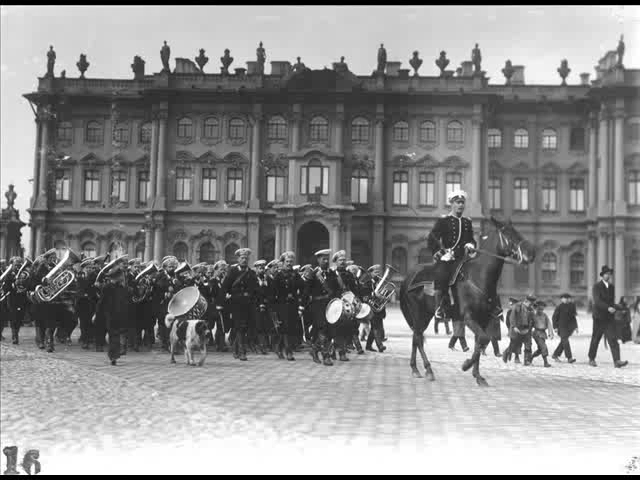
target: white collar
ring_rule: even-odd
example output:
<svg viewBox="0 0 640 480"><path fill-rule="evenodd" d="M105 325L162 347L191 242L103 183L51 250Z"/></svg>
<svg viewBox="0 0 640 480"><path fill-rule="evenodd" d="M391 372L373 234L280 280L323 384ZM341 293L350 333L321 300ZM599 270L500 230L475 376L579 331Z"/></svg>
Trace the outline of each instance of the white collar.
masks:
<svg viewBox="0 0 640 480"><path fill-rule="evenodd" d="M609 283L607 282L603 279L601 281L604 283L607 288L609 287Z"/></svg>

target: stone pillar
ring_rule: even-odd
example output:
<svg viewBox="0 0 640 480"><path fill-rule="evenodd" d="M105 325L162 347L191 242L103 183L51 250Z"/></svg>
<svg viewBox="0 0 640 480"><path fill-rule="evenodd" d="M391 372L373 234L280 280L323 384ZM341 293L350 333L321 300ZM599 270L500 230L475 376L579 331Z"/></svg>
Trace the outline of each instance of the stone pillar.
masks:
<svg viewBox="0 0 640 480"><path fill-rule="evenodd" d="M164 234L164 226L163 222L156 221L154 231L154 260L161 261L165 255Z"/></svg>
<svg viewBox="0 0 640 480"><path fill-rule="evenodd" d="M625 234L624 227L616 228L615 233L615 263L613 267L614 271L614 282L616 294L615 302L617 302L621 296L624 296L626 292L626 273L625 250Z"/></svg>
<svg viewBox="0 0 640 480"><path fill-rule="evenodd" d="M600 112L599 139L599 145L598 152L600 169L598 174L599 178L598 195L600 205L609 200L609 191L608 187L609 177L608 150L608 123L606 111L604 109ZM610 215L610 212L599 212L601 217L602 216Z"/></svg>
<svg viewBox="0 0 640 480"><path fill-rule="evenodd" d="M340 236L340 222L335 222L331 224L330 239L330 247L333 253L334 253L345 248L341 245Z"/></svg>
<svg viewBox="0 0 640 480"><path fill-rule="evenodd" d="M345 236L345 244L344 248L347 254L347 258L351 258L352 231L351 224L352 219L348 219L344 224L345 233L344 238ZM368 268L370 266L360 265L364 268Z"/></svg>
<svg viewBox="0 0 640 480"><path fill-rule="evenodd" d="M254 113L254 120L252 128L252 139L251 162L251 173L250 196L249 204L251 209L260 209L260 203L259 190L261 147L261 128L263 116L262 111L260 106L256 106Z"/></svg>
<svg viewBox="0 0 640 480"><path fill-rule="evenodd" d="M597 234L594 232L589 232L588 239L588 245L586 259L586 285L589 286L593 284L598 277L599 270L597 270L596 261L597 239ZM587 295L590 295L589 291Z"/></svg>
<svg viewBox="0 0 640 480"><path fill-rule="evenodd" d="M34 255L34 258L44 252L45 245L44 244L45 239L44 236L44 222L39 222L37 229L36 238L36 246L35 244L36 251Z"/></svg>
<svg viewBox="0 0 640 480"><path fill-rule="evenodd" d="M274 254L274 258L276 258L277 259L282 252L281 241L281 233L282 227L279 223L275 223L275 237Z"/></svg>
<svg viewBox="0 0 640 480"><path fill-rule="evenodd" d="M47 176L48 174L48 164L47 160L49 147L49 114L43 114L41 124L40 154L38 188L38 196L37 205L39 209L47 209L48 205L48 200L47 196L48 186Z"/></svg>
<svg viewBox="0 0 640 480"><path fill-rule="evenodd" d="M344 110L344 104L340 103L336 107L335 135L334 145L334 149L337 154L342 155L344 149L343 136L345 115Z"/></svg>
<svg viewBox="0 0 640 480"><path fill-rule="evenodd" d="M597 170L597 116L595 113L591 113L589 123L589 180L588 203L589 207L592 211L597 208L598 195L597 188L598 171Z"/></svg>
<svg viewBox="0 0 640 480"><path fill-rule="evenodd" d="M301 126L302 114L302 106L299 104L293 104L293 126L292 131L291 152L295 154L299 151L300 147ZM288 204L295 204L296 188L296 159L290 159L288 169Z"/></svg>
<svg viewBox="0 0 640 480"><path fill-rule="evenodd" d="M80 240L78 236L74 234L70 234L68 237L68 242L69 248L79 255L81 251L81 249Z"/></svg>
<svg viewBox="0 0 640 480"><path fill-rule="evenodd" d="M29 257L34 260L37 255L36 250L36 246L37 228L33 224L32 222L31 229L31 237L29 243L29 253L30 251Z"/></svg>
<svg viewBox="0 0 640 480"><path fill-rule="evenodd" d="M37 116L35 121L36 125L36 135L35 148L34 159L33 182L33 196L31 200L30 206L33 206L37 200L39 192L39 179L40 157L40 145L42 133L41 132L41 124L40 120ZM35 230L32 226L32 238L35 238Z"/></svg>
<svg viewBox="0 0 640 480"><path fill-rule="evenodd" d="M153 256L153 231L151 226L147 225L145 228L145 245L144 262L148 262L154 259Z"/></svg>
<svg viewBox="0 0 640 480"><path fill-rule="evenodd" d="M260 232L259 216L255 215L250 215L248 222L248 246L253 253L255 260L257 260L263 257L264 253L261 251Z"/></svg>
<svg viewBox="0 0 640 480"><path fill-rule="evenodd" d="M150 161L149 184L147 206L149 209L153 208L156 195L156 190L158 166L158 152L159 130L159 120L154 116L152 123L152 130L150 150Z"/></svg>
<svg viewBox="0 0 640 480"><path fill-rule="evenodd" d="M474 105L474 111L472 119L472 142L471 165L470 200L470 209L469 214L473 217L481 217L482 213L482 189L481 185L482 175L482 167L481 163L482 155L482 105Z"/></svg>
<svg viewBox="0 0 640 480"><path fill-rule="evenodd" d="M385 200L384 177L384 120L384 105L378 103L375 124L375 166L374 189L373 195L375 212L384 212L385 207L384 198Z"/></svg>
<svg viewBox="0 0 640 480"><path fill-rule="evenodd" d="M286 243L287 241L286 250L289 251L296 251L295 233L294 224L293 220L288 220L286 226Z"/></svg>
<svg viewBox="0 0 640 480"><path fill-rule="evenodd" d="M136 258L135 243L135 237L129 237L125 239L127 246L127 253L129 257L129 259L133 259Z"/></svg>
<svg viewBox="0 0 640 480"><path fill-rule="evenodd" d="M608 245L608 235L610 234L604 232L600 232L598 243L598 253L597 274L599 274L601 268L605 265L609 264L608 259L608 253L607 249Z"/></svg>
<svg viewBox="0 0 640 480"><path fill-rule="evenodd" d="M625 215L625 181L624 158L624 140L623 136L624 122L624 108L616 110L614 117L614 202L614 215Z"/></svg>
<svg viewBox="0 0 640 480"><path fill-rule="evenodd" d="M384 217L374 217L373 220L372 230L373 234L372 243L372 264L379 264L384 265Z"/></svg>
<svg viewBox="0 0 640 480"><path fill-rule="evenodd" d="M166 207L166 194L167 172L168 171L166 154L167 134L168 108L165 104L164 107L159 113L158 146L157 176L156 189L157 200L155 207L160 210L164 210Z"/></svg>
<svg viewBox="0 0 640 480"><path fill-rule="evenodd" d="M0 259L7 260L7 235L5 231L4 230L0 232ZM4 224L2 229L6 228ZM0 274L2 273L4 272L0 272Z"/></svg>

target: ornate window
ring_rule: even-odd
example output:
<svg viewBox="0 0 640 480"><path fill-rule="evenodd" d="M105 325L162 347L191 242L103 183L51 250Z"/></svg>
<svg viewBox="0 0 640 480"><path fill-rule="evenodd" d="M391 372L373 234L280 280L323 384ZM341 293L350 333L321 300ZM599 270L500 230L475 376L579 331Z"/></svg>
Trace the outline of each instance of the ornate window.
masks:
<svg viewBox="0 0 640 480"><path fill-rule="evenodd" d="M127 201L127 184L128 182L127 173L123 171L117 171L112 173L112 183L111 196L112 202L118 203L122 203Z"/></svg>
<svg viewBox="0 0 640 480"><path fill-rule="evenodd" d="M229 243L225 248L225 261L230 265L237 263L237 259L235 253L239 248L237 244L233 243Z"/></svg>
<svg viewBox="0 0 640 480"><path fill-rule="evenodd" d="M569 210L572 212L585 212L585 184L584 179L580 178L570 179L570 206Z"/></svg>
<svg viewBox="0 0 640 480"><path fill-rule="evenodd" d="M137 202L139 206L146 206L148 199L149 195L150 177L149 171L139 171L138 174L138 195Z"/></svg>
<svg viewBox="0 0 640 480"><path fill-rule="evenodd" d="M85 170L84 175L84 202L100 202L100 172L97 170Z"/></svg>
<svg viewBox="0 0 640 480"><path fill-rule="evenodd" d="M150 122L145 122L147 123L142 124L140 128L139 135L139 143L142 144L149 144L151 143L152 131L152 126Z"/></svg>
<svg viewBox="0 0 640 480"><path fill-rule="evenodd" d="M113 141L120 143L129 143L129 128L127 124L123 123L118 123L115 127L113 131Z"/></svg>
<svg viewBox="0 0 640 480"><path fill-rule="evenodd" d="M557 270L557 258L555 254L551 252L545 252L542 258L542 281L545 283L551 283L555 282L556 278Z"/></svg>
<svg viewBox="0 0 640 480"><path fill-rule="evenodd" d="M424 206L435 206L435 174L432 172L419 172L419 205Z"/></svg>
<svg viewBox="0 0 640 480"><path fill-rule="evenodd" d="M585 129L582 127L573 127L570 131L570 150L576 151L574 150L585 151Z"/></svg>
<svg viewBox="0 0 640 480"><path fill-rule="evenodd" d="M408 205L408 172L404 171L397 171L393 173L393 205Z"/></svg>
<svg viewBox="0 0 640 480"><path fill-rule="evenodd" d="M422 248L419 252L418 259L418 263L421 264L431 263L432 259L432 252L427 248Z"/></svg>
<svg viewBox="0 0 640 480"><path fill-rule="evenodd" d="M514 178L514 209L517 211L524 211L528 210L528 198L529 192L528 183L529 183L527 178Z"/></svg>
<svg viewBox="0 0 640 480"><path fill-rule="evenodd" d="M369 141L370 125L368 120L362 117L357 117L352 121L351 128L351 139L352 143L368 143Z"/></svg>
<svg viewBox="0 0 640 480"><path fill-rule="evenodd" d="M528 132L526 129L520 128L515 131L514 136L514 147L517 149L527 149L529 141Z"/></svg>
<svg viewBox="0 0 640 480"><path fill-rule="evenodd" d="M628 203L631 205L640 205L640 171L632 171L627 173L628 191Z"/></svg>
<svg viewBox="0 0 640 480"><path fill-rule="evenodd" d="M245 121L240 118L232 118L229 123L229 139L234 140L243 140L245 137Z"/></svg>
<svg viewBox="0 0 640 480"><path fill-rule="evenodd" d="M489 178L488 184L489 194L489 208L493 210L501 210L502 179L494 176Z"/></svg>
<svg viewBox="0 0 640 480"><path fill-rule="evenodd" d="M405 248L401 247L395 247L392 251L392 262L393 266L397 268L400 273L404 275L407 271L407 252Z"/></svg>
<svg viewBox="0 0 640 480"><path fill-rule="evenodd" d="M70 201L70 194L71 174L70 170L64 169L57 169L55 172L56 183L55 184L55 199L58 201Z"/></svg>
<svg viewBox="0 0 640 480"><path fill-rule="evenodd" d="M192 197L192 172L190 168L176 168L176 201L191 201Z"/></svg>
<svg viewBox="0 0 640 480"><path fill-rule="evenodd" d="M357 169L353 171L351 179L351 199L352 203L357 204L368 204L368 183L369 179L367 170L361 169Z"/></svg>
<svg viewBox="0 0 640 480"><path fill-rule="evenodd" d="M183 242L177 242L173 247L173 254L179 261L183 262L187 260L188 252L188 246Z"/></svg>
<svg viewBox="0 0 640 480"><path fill-rule="evenodd" d="M57 137L58 141L65 142L72 142L72 126L71 122L59 122L57 130Z"/></svg>
<svg viewBox="0 0 640 480"><path fill-rule="evenodd" d="M82 248L81 254L82 254L84 258L95 258L97 255L96 247L94 243L92 242L86 242L82 245L81 249Z"/></svg>
<svg viewBox="0 0 640 480"><path fill-rule="evenodd" d="M199 262L215 263L216 258L215 249L211 242L205 242L200 246L199 257Z"/></svg>
<svg viewBox="0 0 640 480"><path fill-rule="evenodd" d="M585 262L583 253L575 252L570 257L570 285L574 287L584 286L585 276Z"/></svg>
<svg viewBox="0 0 640 480"><path fill-rule="evenodd" d="M300 190L301 194L315 194L328 195L329 191L329 167L321 165L319 161L314 159L306 166L301 166L301 179Z"/></svg>
<svg viewBox="0 0 640 480"><path fill-rule="evenodd" d="M542 203L541 207L542 211L553 212L558 211L557 204L557 178L544 178L542 182Z"/></svg>
<svg viewBox="0 0 640 480"><path fill-rule="evenodd" d="M455 172L451 172L446 174L445 179L445 195L448 196L452 191L456 190L461 189L461 183L462 177L461 173Z"/></svg>
<svg viewBox="0 0 640 480"><path fill-rule="evenodd" d="M203 127L203 137L209 139L217 139L221 137L220 127L220 123L216 117L210 117L205 120Z"/></svg>
<svg viewBox="0 0 640 480"><path fill-rule="evenodd" d="M328 139L328 122L325 118L321 117L314 117L310 123L310 138L312 142L326 142Z"/></svg>
<svg viewBox="0 0 640 480"><path fill-rule="evenodd" d="M553 150L557 149L557 135L555 130L551 129L544 129L542 133L542 148L545 150Z"/></svg>
<svg viewBox="0 0 640 480"><path fill-rule="evenodd" d="M493 149L498 149L502 147L502 134L500 130L495 128L488 129L488 135L487 139L488 143L488 148Z"/></svg>
<svg viewBox="0 0 640 480"><path fill-rule="evenodd" d="M243 173L242 169L238 168L230 168L227 172L227 202L241 202L243 198Z"/></svg>
<svg viewBox="0 0 640 480"><path fill-rule="evenodd" d="M202 201L209 202L217 201L217 170L214 168L202 168L202 180L201 197Z"/></svg>
<svg viewBox="0 0 640 480"><path fill-rule="evenodd" d="M91 121L87 123L86 132L86 137L85 139L87 143L103 143L103 134L102 125L95 121Z"/></svg>
<svg viewBox="0 0 640 480"><path fill-rule="evenodd" d="M409 125L406 121L401 121L396 123L393 127L393 141L398 142L409 142Z"/></svg>
<svg viewBox="0 0 640 480"><path fill-rule="evenodd" d="M420 126L419 132L419 136L420 142L427 143L435 143L436 139L436 127L434 122L430 121L424 121Z"/></svg>
<svg viewBox="0 0 640 480"><path fill-rule="evenodd" d="M286 178L284 169L277 167L271 169L267 172L266 179L266 199L268 203L280 203L284 202L285 195L285 180Z"/></svg>
<svg viewBox="0 0 640 480"><path fill-rule="evenodd" d="M284 118L280 116L274 116L269 119L267 126L267 136L269 140L286 140L287 136L287 124Z"/></svg>
<svg viewBox="0 0 640 480"><path fill-rule="evenodd" d="M463 127L461 123L457 121L451 121L447 126L447 143L459 144L463 143Z"/></svg>
<svg viewBox="0 0 640 480"><path fill-rule="evenodd" d="M629 259L629 273L630 287L633 288L640 286L640 250L635 249L631 253Z"/></svg>
<svg viewBox="0 0 640 480"><path fill-rule="evenodd" d="M179 119L177 123L177 137L181 139L187 139L193 137L193 122L189 117L184 117Z"/></svg>

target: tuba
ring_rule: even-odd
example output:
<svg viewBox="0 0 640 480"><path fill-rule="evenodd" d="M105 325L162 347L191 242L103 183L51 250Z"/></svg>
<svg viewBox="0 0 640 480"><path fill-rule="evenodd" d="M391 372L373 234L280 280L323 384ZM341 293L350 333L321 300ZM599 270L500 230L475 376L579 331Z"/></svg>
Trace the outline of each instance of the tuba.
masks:
<svg viewBox="0 0 640 480"><path fill-rule="evenodd" d="M47 285L38 285L35 290L33 296L35 303L47 303L52 301L57 297L74 282L76 276L70 267L82 261L71 249L66 249L62 258L54 268L45 276L44 280L50 281Z"/></svg>
<svg viewBox="0 0 640 480"><path fill-rule="evenodd" d="M147 265L134 279L135 282L134 291L131 298L133 303L140 303L148 299L152 292L153 286L153 277L152 275L158 272L158 268L152 260Z"/></svg>
<svg viewBox="0 0 640 480"><path fill-rule="evenodd" d="M16 293L24 293L27 289L26 284L30 277L30 268L33 262L26 256L19 270L16 275L15 286Z"/></svg>
<svg viewBox="0 0 640 480"><path fill-rule="evenodd" d="M13 268L13 264L10 264L0 276L0 302L5 300L8 296L10 294L10 290L4 291L5 283L6 281L9 277L9 275Z"/></svg>
<svg viewBox="0 0 640 480"><path fill-rule="evenodd" d="M398 273L398 271L390 265L385 264L385 270L382 277L375 288L370 299L369 303L374 312L377 313L383 309L390 300L396 289L396 285L387 280L388 276L392 272Z"/></svg>

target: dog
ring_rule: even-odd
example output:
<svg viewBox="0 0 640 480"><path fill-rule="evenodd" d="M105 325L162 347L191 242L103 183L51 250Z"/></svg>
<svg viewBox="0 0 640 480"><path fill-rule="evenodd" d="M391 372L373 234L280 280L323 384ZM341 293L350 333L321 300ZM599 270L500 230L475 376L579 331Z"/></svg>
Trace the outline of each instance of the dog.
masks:
<svg viewBox="0 0 640 480"><path fill-rule="evenodd" d="M165 325L170 331L170 348L171 356L170 363L176 363L175 355L178 345L183 347L187 365L195 366L194 353L195 349L199 347L200 353L200 359L197 366L203 366L207 355L207 338L210 332L204 320L176 320L175 315L167 314L165 318Z"/></svg>

